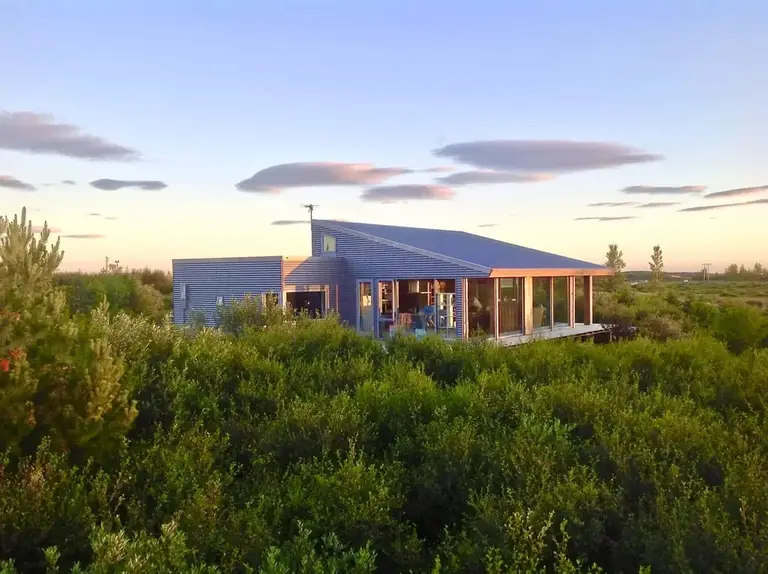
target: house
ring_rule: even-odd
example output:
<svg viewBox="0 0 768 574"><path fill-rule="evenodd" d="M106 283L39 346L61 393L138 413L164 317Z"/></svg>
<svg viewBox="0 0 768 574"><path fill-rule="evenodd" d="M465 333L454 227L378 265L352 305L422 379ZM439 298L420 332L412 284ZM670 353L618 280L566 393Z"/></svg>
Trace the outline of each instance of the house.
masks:
<svg viewBox="0 0 768 574"><path fill-rule="evenodd" d="M593 277L612 275L614 271L602 266L459 231L414 228L327 220L311 221L311 257L261 257L181 259L173 260L173 322L187 324L195 312L203 312L209 325L215 323L216 307L249 294L274 298L277 303L324 314L331 310L362 334L379 337L398 331L438 335L448 339L486 336L506 344L515 344L537 336L547 338L591 334L603 329L593 323Z"/></svg>

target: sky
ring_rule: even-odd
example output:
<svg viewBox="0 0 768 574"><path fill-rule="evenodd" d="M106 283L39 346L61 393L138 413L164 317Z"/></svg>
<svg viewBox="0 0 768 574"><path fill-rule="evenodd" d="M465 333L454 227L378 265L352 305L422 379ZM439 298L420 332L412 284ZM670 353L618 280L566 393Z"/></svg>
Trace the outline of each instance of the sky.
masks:
<svg viewBox="0 0 768 574"><path fill-rule="evenodd" d="M386 2L328 1L0 0L0 212L12 216L26 206L35 227L47 221L65 251L63 269L99 270L106 256L130 267L171 268L172 258L309 254L306 203L315 203L317 218L456 229L602 264L609 242L618 244L630 269L647 269L653 245L660 244L667 270L721 269L732 262L768 264L768 75L764 34L768 3L759 0L525 1L390 0Z"/></svg>

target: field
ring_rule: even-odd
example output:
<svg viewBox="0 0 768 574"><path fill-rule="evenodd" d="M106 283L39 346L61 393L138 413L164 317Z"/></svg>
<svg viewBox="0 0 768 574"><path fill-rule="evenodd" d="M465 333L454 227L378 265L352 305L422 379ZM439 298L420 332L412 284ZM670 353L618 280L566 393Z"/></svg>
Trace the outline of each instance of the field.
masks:
<svg viewBox="0 0 768 574"><path fill-rule="evenodd" d="M28 253L22 230L9 224L0 253L0 421L0 572L254 572L277 573L385 572L764 572L768 567L768 316L755 306L716 304L709 294L671 286L647 294L625 289L597 296L598 312L621 334L619 343L540 342L518 348L397 338L383 345L357 335L332 319L291 321L278 309L240 315L240 323L223 330L177 328L158 318L97 305L73 312L72 289L55 282L56 252ZM628 326L639 328L640 337L622 339Z"/></svg>

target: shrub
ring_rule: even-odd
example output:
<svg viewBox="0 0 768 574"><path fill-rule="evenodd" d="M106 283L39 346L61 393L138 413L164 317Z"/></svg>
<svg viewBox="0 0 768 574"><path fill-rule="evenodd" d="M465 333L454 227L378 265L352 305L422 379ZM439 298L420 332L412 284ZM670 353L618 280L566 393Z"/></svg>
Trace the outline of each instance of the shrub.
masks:
<svg viewBox="0 0 768 574"><path fill-rule="evenodd" d="M654 339L661 341L666 341L672 339L678 339L682 337L684 332L680 322L671 317L662 315L654 314L647 317L639 322L638 329L639 334Z"/></svg>

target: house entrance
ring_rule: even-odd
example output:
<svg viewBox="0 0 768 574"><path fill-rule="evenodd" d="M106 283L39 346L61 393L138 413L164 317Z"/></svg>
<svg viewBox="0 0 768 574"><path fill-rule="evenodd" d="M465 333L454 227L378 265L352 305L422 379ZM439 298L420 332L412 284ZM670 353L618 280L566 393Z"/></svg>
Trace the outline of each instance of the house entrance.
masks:
<svg viewBox="0 0 768 574"><path fill-rule="evenodd" d="M313 318L323 316L325 313L324 303L325 295L324 291L301 291L299 292L290 292L286 293L286 300L291 309L298 313L305 311Z"/></svg>

